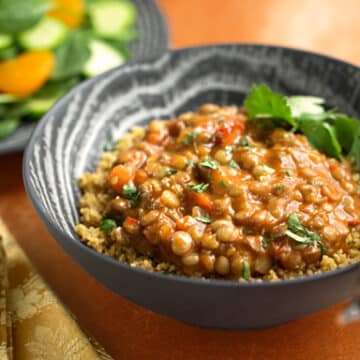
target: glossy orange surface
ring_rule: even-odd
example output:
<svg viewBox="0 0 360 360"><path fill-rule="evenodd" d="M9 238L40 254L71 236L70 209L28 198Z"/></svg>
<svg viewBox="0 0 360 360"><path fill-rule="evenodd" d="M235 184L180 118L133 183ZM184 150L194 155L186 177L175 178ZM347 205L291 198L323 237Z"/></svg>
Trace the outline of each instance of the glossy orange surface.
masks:
<svg viewBox="0 0 360 360"><path fill-rule="evenodd" d="M231 332L196 328L163 317L142 309L124 300L105 288L90 277L64 253L47 232L26 197L21 178L21 154L0 157L0 213L43 276L58 295L77 317L82 325L100 341L115 359L185 359L296 360L310 359L323 360L351 360L360 358L360 322L344 328L336 324L336 317L343 304L322 312L272 329L249 332ZM164 10L170 26L173 47L223 42L252 42L280 44L309 49L333 55L360 65L360 48L358 41L360 34L360 24L357 19L360 8L359 0L210 0L160 0L160 4Z"/></svg>

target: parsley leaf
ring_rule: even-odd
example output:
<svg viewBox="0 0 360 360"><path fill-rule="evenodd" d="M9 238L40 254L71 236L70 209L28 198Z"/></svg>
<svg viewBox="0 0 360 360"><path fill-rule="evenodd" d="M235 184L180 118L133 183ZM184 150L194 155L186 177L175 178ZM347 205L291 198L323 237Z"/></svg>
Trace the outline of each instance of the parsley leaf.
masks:
<svg viewBox="0 0 360 360"><path fill-rule="evenodd" d="M169 169L167 172L168 175L172 175L177 174L178 170L173 169Z"/></svg>
<svg viewBox="0 0 360 360"><path fill-rule="evenodd" d="M302 244L311 244L315 242L320 246L322 255L324 255L326 251L326 248L319 235L306 229L301 223L297 215L294 213L289 216L287 224L288 224L288 229L283 233L292 239L296 242Z"/></svg>
<svg viewBox="0 0 360 360"><path fill-rule="evenodd" d="M296 126L296 122L291 113L291 109L285 96L274 92L265 84L259 85L253 85L251 90L245 98L244 105L246 109L250 119L269 118L285 121L292 126Z"/></svg>
<svg viewBox="0 0 360 360"><path fill-rule="evenodd" d="M301 131L302 131L314 148L325 153L326 154L339 160L342 160L342 155L341 146L337 138L335 130L330 124L324 121L320 121L315 119L310 115L306 115L301 117L299 121L299 127Z"/></svg>
<svg viewBox="0 0 360 360"><path fill-rule="evenodd" d="M202 193L206 191L209 186L209 184L205 183L202 183L198 184L188 184L188 186L191 190L195 192Z"/></svg>
<svg viewBox="0 0 360 360"><path fill-rule="evenodd" d="M211 169L216 169L218 168L218 164L217 161L210 159L203 159L205 160L201 160L199 164L201 167Z"/></svg>
<svg viewBox="0 0 360 360"><path fill-rule="evenodd" d="M229 161L228 166L235 169L239 169L240 168L236 161L232 159L232 160Z"/></svg>
<svg viewBox="0 0 360 360"><path fill-rule="evenodd" d="M287 97L287 101L290 107L291 111L293 117L299 117L303 114L319 114L324 113L324 109L323 105L324 103L324 99L318 97L310 96L291 96Z"/></svg>
<svg viewBox="0 0 360 360"><path fill-rule="evenodd" d="M227 186L224 180L220 180L222 181L219 181L219 185L220 185L225 188L227 187Z"/></svg>
<svg viewBox="0 0 360 360"><path fill-rule="evenodd" d="M128 198L130 203L132 206L136 206L139 202L141 194L141 191L138 191L136 187L133 185L124 185L123 188L122 194Z"/></svg>
<svg viewBox="0 0 360 360"><path fill-rule="evenodd" d="M191 166L189 167L194 167L195 165L194 161L192 160L188 160L186 163L186 165Z"/></svg>
<svg viewBox="0 0 360 360"><path fill-rule="evenodd" d="M247 137L244 137L240 140L239 145L242 147L246 147L250 145L249 141Z"/></svg>
<svg viewBox="0 0 360 360"><path fill-rule="evenodd" d="M196 217L197 218L195 219L199 221L206 224L210 224L212 220L211 219L210 217L206 216L200 216Z"/></svg>
<svg viewBox="0 0 360 360"><path fill-rule="evenodd" d="M347 154L351 149L355 139L355 135L360 125L359 121L355 119L342 114L336 114L333 120L334 125L337 137L339 142Z"/></svg>
<svg viewBox="0 0 360 360"><path fill-rule="evenodd" d="M108 231L112 230L117 227L115 220L111 219L103 219L100 224L100 230L104 231Z"/></svg>

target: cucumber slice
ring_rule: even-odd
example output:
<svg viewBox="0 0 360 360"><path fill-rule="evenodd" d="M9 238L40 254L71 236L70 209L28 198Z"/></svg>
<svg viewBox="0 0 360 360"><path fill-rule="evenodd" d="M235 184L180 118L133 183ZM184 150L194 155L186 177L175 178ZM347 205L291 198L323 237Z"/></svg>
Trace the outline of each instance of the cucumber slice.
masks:
<svg viewBox="0 0 360 360"><path fill-rule="evenodd" d="M29 50L36 50L51 49L55 48L62 43L66 36L68 32L67 27L61 22L53 18L49 17L44 17L39 23L32 28L26 31L21 33L18 38L20 45Z"/></svg>
<svg viewBox="0 0 360 360"><path fill-rule="evenodd" d="M86 76L90 77L98 75L106 71L123 64L126 60L124 56L117 50L103 41L93 39L89 41L90 57L86 63L83 71Z"/></svg>
<svg viewBox="0 0 360 360"><path fill-rule="evenodd" d="M89 9L89 14L95 33L100 36L111 38L122 38L128 32L130 27L135 24L136 16L136 10L133 4L128 1L102 0L104 1L96 1L90 4Z"/></svg>
<svg viewBox="0 0 360 360"><path fill-rule="evenodd" d="M51 97L47 98L38 98L30 99L27 104L27 108L30 114L37 116L41 116L45 114L55 103L58 99L60 97Z"/></svg>
<svg viewBox="0 0 360 360"><path fill-rule="evenodd" d="M0 33L0 49L4 49L10 47L12 45L13 41L12 37L8 35Z"/></svg>

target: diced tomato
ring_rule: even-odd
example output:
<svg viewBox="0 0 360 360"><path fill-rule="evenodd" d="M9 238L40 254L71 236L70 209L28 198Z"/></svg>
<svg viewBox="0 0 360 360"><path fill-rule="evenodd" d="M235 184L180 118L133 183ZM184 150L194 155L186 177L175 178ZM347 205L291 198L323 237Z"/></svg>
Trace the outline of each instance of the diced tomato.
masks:
<svg viewBox="0 0 360 360"><path fill-rule="evenodd" d="M182 218L176 221L176 228L179 230L186 230L193 225L197 223L196 220L192 217L188 215L187 215Z"/></svg>
<svg viewBox="0 0 360 360"><path fill-rule="evenodd" d="M245 123L235 118L229 118L229 119L222 123L219 127L216 133L218 137L223 145L229 145L233 144L236 140L244 131L245 127Z"/></svg>
<svg viewBox="0 0 360 360"><path fill-rule="evenodd" d="M127 216L124 221L124 225L123 223L124 226L129 225L137 225L139 224L139 220L136 219L130 216Z"/></svg>
<svg viewBox="0 0 360 360"><path fill-rule="evenodd" d="M149 132L146 138L147 141L152 144L156 145L160 145L164 146L169 140L168 132L164 130L162 131L157 131Z"/></svg>

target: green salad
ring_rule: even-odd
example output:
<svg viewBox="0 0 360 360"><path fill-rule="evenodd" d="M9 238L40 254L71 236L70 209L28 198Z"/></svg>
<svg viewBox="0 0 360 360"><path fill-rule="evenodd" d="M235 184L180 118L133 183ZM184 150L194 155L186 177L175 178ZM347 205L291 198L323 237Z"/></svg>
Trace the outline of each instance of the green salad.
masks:
<svg viewBox="0 0 360 360"><path fill-rule="evenodd" d="M22 123L37 120L63 95L72 87L86 78L94 76L122 64L131 57L129 46L137 37L136 28L136 9L130 0L0 0L0 139L4 139L11 135Z"/></svg>

